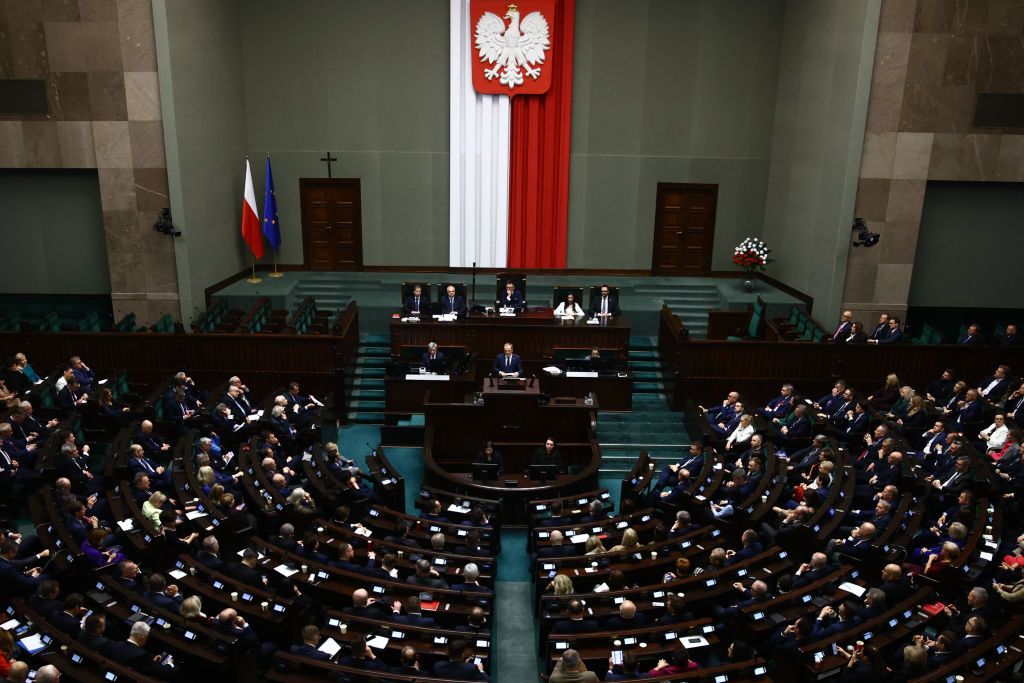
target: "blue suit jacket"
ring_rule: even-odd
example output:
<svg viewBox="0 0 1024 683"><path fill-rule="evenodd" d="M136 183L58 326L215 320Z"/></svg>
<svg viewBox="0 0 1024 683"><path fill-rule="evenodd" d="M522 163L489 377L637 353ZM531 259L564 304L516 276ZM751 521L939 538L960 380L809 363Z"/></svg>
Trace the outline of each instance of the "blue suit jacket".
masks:
<svg viewBox="0 0 1024 683"><path fill-rule="evenodd" d="M515 372L522 374L523 368L520 357L514 353L512 354L508 364L506 364L505 354L503 353L497 356L492 370L496 373L500 371L508 373Z"/></svg>
<svg viewBox="0 0 1024 683"><path fill-rule="evenodd" d="M518 310L524 308L523 298L521 292L517 289L515 289L510 299L507 291L502 293L498 301L498 306L504 308L510 307Z"/></svg>
<svg viewBox="0 0 1024 683"><path fill-rule="evenodd" d="M429 311L430 301L426 295L420 297L419 308L419 312L425 314ZM414 296L411 295L406 298L405 308L406 312L412 312L416 309Z"/></svg>
<svg viewBox="0 0 1024 683"><path fill-rule="evenodd" d="M446 295L440 299L441 308L441 312L446 314L449 313L466 314L466 305L464 299L460 296L456 295L454 298L454 305L449 297Z"/></svg>
<svg viewBox="0 0 1024 683"><path fill-rule="evenodd" d="M956 421L958 425L963 425L970 422L974 422L980 419L982 410L981 402L976 400L965 404L958 412L957 420Z"/></svg>
<svg viewBox="0 0 1024 683"><path fill-rule="evenodd" d="M897 327L896 329L891 329L887 335L883 337L879 337L878 342L880 344L890 344L902 342L902 331Z"/></svg>

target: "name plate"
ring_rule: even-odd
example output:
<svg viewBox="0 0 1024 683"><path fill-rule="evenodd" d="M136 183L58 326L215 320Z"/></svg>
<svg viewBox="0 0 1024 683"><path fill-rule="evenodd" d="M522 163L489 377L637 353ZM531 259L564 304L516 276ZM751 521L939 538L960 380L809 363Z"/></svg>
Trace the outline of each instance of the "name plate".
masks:
<svg viewBox="0 0 1024 683"><path fill-rule="evenodd" d="M446 374L441 375L429 374L414 374L410 373L405 375L405 380L428 381L450 381L450 376Z"/></svg>
<svg viewBox="0 0 1024 683"><path fill-rule="evenodd" d="M571 378L599 378L599 373L595 371L566 371L566 377Z"/></svg>

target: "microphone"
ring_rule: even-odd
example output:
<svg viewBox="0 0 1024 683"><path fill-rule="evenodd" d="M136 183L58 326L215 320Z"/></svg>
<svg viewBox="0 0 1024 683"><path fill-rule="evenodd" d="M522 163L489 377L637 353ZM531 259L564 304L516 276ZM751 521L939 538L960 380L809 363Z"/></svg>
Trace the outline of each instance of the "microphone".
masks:
<svg viewBox="0 0 1024 683"><path fill-rule="evenodd" d="M365 442L370 451L371 456L376 456L376 449L371 446L369 442Z"/></svg>
<svg viewBox="0 0 1024 683"><path fill-rule="evenodd" d="M529 387L531 388L533 387L536 380L536 375L532 375L530 380Z"/></svg>
<svg viewBox="0 0 1024 683"><path fill-rule="evenodd" d="M489 386L492 387L494 386L494 379L493 370L492 373L488 376L489 382Z"/></svg>

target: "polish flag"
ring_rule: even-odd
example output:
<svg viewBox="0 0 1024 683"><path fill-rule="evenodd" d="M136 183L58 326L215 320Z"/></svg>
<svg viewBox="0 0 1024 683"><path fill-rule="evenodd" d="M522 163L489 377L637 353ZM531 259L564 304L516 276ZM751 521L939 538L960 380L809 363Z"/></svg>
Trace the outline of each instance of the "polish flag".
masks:
<svg viewBox="0 0 1024 683"><path fill-rule="evenodd" d="M249 247L255 259L260 259L263 255L262 235L257 211L249 161L246 159L245 181L242 211L241 234Z"/></svg>

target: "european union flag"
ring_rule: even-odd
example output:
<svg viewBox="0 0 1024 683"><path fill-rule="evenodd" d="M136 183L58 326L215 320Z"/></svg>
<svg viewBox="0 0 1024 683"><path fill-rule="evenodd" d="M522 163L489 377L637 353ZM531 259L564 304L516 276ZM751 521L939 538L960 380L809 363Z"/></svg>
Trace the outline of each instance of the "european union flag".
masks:
<svg viewBox="0 0 1024 683"><path fill-rule="evenodd" d="M264 214L262 231L267 240L275 251L278 251L281 241L279 220L271 168L271 161L268 154L266 161L266 172L265 195Z"/></svg>

